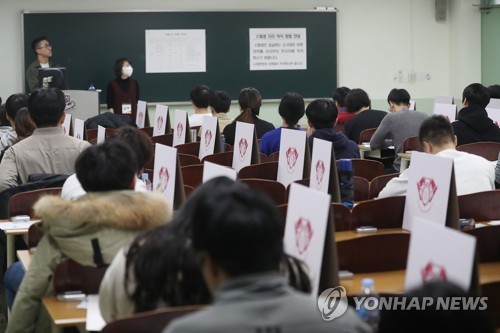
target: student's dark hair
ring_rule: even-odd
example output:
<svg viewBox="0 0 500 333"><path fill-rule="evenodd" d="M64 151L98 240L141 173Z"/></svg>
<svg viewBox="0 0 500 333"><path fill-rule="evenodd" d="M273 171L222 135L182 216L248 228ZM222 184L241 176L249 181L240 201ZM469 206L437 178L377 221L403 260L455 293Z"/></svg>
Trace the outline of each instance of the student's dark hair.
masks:
<svg viewBox="0 0 500 333"><path fill-rule="evenodd" d="M339 87L334 90L332 94L332 98L334 102L336 102L342 107L346 106L345 105L345 98L347 95L351 90L350 88L346 87L342 86L344 87Z"/></svg>
<svg viewBox="0 0 500 333"><path fill-rule="evenodd" d="M209 106L210 101L211 97L211 91L209 87L205 85L197 85L191 90L190 94L190 98L196 107L201 108L208 108Z"/></svg>
<svg viewBox="0 0 500 333"><path fill-rule="evenodd" d="M151 138L145 133L137 128L130 126L126 126L118 129L114 131L112 136L107 140L119 140L129 145L135 153L137 158L138 166L142 169L153 157L153 144Z"/></svg>
<svg viewBox="0 0 500 333"><path fill-rule="evenodd" d="M370 99L368 95L364 90L360 89L352 89L347 95L345 99L345 103L346 109L347 111L352 113L357 111L364 107L370 107L371 103Z"/></svg>
<svg viewBox="0 0 500 333"><path fill-rule="evenodd" d="M137 237L132 243L127 253L126 258L125 286L129 285L128 281L133 280L136 286L134 290L127 289L127 293L135 305L135 313L153 310L161 306L178 306L198 304L208 304L211 299L210 293L206 287L199 263L199 258L192 246L190 236L177 227L177 223L183 224L192 222L186 220L182 221L176 216L176 224L166 224Z"/></svg>
<svg viewBox="0 0 500 333"><path fill-rule="evenodd" d="M283 254L282 228L278 212L274 204L270 199L251 189L243 183L237 182L225 177L219 177L206 182L193 193L192 197L195 201L193 213L193 244L196 249L208 253L215 263L219 266L231 277L271 271L278 271Z"/></svg>
<svg viewBox="0 0 500 333"><path fill-rule="evenodd" d="M27 107L22 107L24 108L19 109L16 115L14 123L15 123L15 131L17 135L16 142L24 138L31 136L35 128L35 125L30 116L29 111Z"/></svg>
<svg viewBox="0 0 500 333"><path fill-rule="evenodd" d="M236 122L255 123L255 117L259 115L261 104L262 106L262 98L258 90L250 87L251 88L245 88L240 91L238 102L241 112L239 116L233 121Z"/></svg>
<svg viewBox="0 0 500 333"><path fill-rule="evenodd" d="M387 102L389 103L391 102L397 105L401 105L402 104L408 106L410 105L410 95L407 90L403 89L396 89L396 88L391 90L387 98Z"/></svg>
<svg viewBox="0 0 500 333"><path fill-rule="evenodd" d="M289 128L295 128L299 120L304 116L305 110L305 106L303 98L300 94L293 92L287 92L281 99L278 110L280 115L285 121L288 125Z"/></svg>
<svg viewBox="0 0 500 333"><path fill-rule="evenodd" d="M454 140L454 132L452 127L450 123L444 116L440 115L434 115L424 120L420 127L419 132L419 139L420 143L427 141L437 146L441 146L451 141L452 143Z"/></svg>
<svg viewBox="0 0 500 333"><path fill-rule="evenodd" d="M338 111L333 101L328 99L317 99L308 104L306 110L306 114L307 118L311 125L314 129L333 128L338 115Z"/></svg>
<svg viewBox="0 0 500 333"><path fill-rule="evenodd" d="M39 43L45 40L49 41L48 40L46 36L41 36L32 40L31 45L32 50L36 53L37 48L39 47Z"/></svg>
<svg viewBox="0 0 500 333"><path fill-rule="evenodd" d="M82 152L75 163L75 169L77 177L83 188L87 192L97 192L130 189L132 181L139 169L137 162L137 158L133 150L125 143L115 140L108 140L101 144L89 147Z"/></svg>
<svg viewBox="0 0 500 333"><path fill-rule="evenodd" d="M478 299L473 299L474 303L477 303L478 308L474 309L471 307L467 309L453 310L445 310L437 304L455 304L454 299L460 299L460 305L464 304L466 298L474 296L453 283L448 281L435 281L426 283L419 287L411 290L400 296L393 296L399 298L392 300L392 304L398 303L407 305L414 301L418 300L419 309L414 306L411 310L390 309L392 310L382 310L378 327L378 333L407 332L457 332L461 333L470 332L494 332L492 319L489 313L486 309L480 311L479 306L486 306ZM432 304L428 304L432 300Z"/></svg>
<svg viewBox="0 0 500 333"><path fill-rule="evenodd" d="M8 97L5 104L6 111L8 116L14 121L17 111L23 107L28 107L29 98L30 98L28 94L22 93L17 93Z"/></svg>
<svg viewBox="0 0 500 333"><path fill-rule="evenodd" d="M466 98L469 106L478 106L484 108L489 104L490 99L490 95L487 89L482 84L478 83L474 83L469 85L464 89L462 99L462 103Z"/></svg>
<svg viewBox="0 0 500 333"><path fill-rule="evenodd" d="M231 103L231 97L224 91L214 91L210 99L210 104L213 108L216 113L226 113L229 111Z"/></svg>
<svg viewBox="0 0 500 333"><path fill-rule="evenodd" d="M124 62L128 62L132 67L132 63L130 59L125 57L123 57L116 60L114 65L113 67L113 71L116 77L119 78L120 78L122 73L122 69Z"/></svg>
<svg viewBox="0 0 500 333"><path fill-rule="evenodd" d="M5 104L1 104L0 107L0 126L11 126L11 125L6 116L6 109Z"/></svg>
<svg viewBox="0 0 500 333"><path fill-rule="evenodd" d="M499 99L500 99L500 85L492 85L487 88L489 95L490 93L490 98Z"/></svg>
<svg viewBox="0 0 500 333"><path fill-rule="evenodd" d="M66 107L64 94L59 88L41 88L32 92L30 96L29 95L28 107L30 114L37 127L44 127L57 126Z"/></svg>

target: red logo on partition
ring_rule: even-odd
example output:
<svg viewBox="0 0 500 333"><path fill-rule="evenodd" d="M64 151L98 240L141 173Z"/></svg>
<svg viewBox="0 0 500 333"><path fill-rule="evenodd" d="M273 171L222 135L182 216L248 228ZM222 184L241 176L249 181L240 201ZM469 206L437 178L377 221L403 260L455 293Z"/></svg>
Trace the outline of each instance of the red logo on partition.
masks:
<svg viewBox="0 0 500 333"><path fill-rule="evenodd" d="M208 149L210 145L211 140L213 135L212 136L212 132L211 130L207 130L205 133L205 143L206 149Z"/></svg>
<svg viewBox="0 0 500 333"><path fill-rule="evenodd" d="M421 275L423 284L424 283L426 283L434 281L442 280L446 281L447 280L447 276L445 267L441 265L436 264L430 261L421 269Z"/></svg>
<svg viewBox="0 0 500 333"><path fill-rule="evenodd" d="M314 232L313 231L312 226L309 220L301 217L295 224L295 233L296 247L298 252L302 257L308 249L313 237Z"/></svg>
<svg viewBox="0 0 500 333"><path fill-rule="evenodd" d="M177 136L179 140L182 138L183 132L183 124L179 122L177 125Z"/></svg>
<svg viewBox="0 0 500 333"><path fill-rule="evenodd" d="M432 201L438 188L433 178L422 177L417 183L418 194L419 196L419 201L418 201L420 209L424 212L426 212L430 210L432 206Z"/></svg>
<svg viewBox="0 0 500 333"><path fill-rule="evenodd" d="M286 152L287 170L288 168L289 173L293 173L299 156L297 149L293 147L289 147Z"/></svg>
<svg viewBox="0 0 500 333"><path fill-rule="evenodd" d="M322 160L318 160L315 167L316 169L316 176L317 186L318 190L320 188L323 181L325 170L325 166L323 161Z"/></svg>
<svg viewBox="0 0 500 333"><path fill-rule="evenodd" d="M245 157L248 147L248 143L246 139L245 138L241 138L239 142L239 150L240 160L243 161Z"/></svg>
<svg viewBox="0 0 500 333"><path fill-rule="evenodd" d="M163 125L164 121L163 117L161 116L160 115L157 119L157 127L158 131L160 131Z"/></svg>
<svg viewBox="0 0 500 333"><path fill-rule="evenodd" d="M64 134L68 133L67 132L66 126L62 125L62 129Z"/></svg>
<svg viewBox="0 0 500 333"><path fill-rule="evenodd" d="M170 175L167 167L165 166L164 166L160 168L158 174L159 182L156 188L156 190L161 192L165 192L168 186Z"/></svg>

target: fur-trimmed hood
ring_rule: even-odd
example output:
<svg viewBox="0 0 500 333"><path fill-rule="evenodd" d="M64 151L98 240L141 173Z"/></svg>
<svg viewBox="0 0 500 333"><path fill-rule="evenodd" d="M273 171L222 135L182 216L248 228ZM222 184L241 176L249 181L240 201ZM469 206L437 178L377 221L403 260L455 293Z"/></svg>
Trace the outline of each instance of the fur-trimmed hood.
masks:
<svg viewBox="0 0 500 333"><path fill-rule="evenodd" d="M57 196L44 196L34 206L35 215L43 220L44 229L61 228L72 228L82 224L128 230L141 230L153 228L169 221L172 215L172 210L171 206L163 195L156 193L129 191L112 191L114 192L91 193L86 195L75 201L69 201Z"/></svg>

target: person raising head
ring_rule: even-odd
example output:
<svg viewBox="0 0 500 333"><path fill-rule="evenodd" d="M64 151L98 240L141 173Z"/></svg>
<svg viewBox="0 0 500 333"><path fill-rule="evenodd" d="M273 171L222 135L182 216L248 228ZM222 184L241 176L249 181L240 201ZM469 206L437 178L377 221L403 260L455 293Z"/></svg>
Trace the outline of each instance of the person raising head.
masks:
<svg viewBox="0 0 500 333"><path fill-rule="evenodd" d="M264 134L269 131L275 129L274 125L259 118L260 108L262 104L262 98L260 93L256 88L251 87L240 90L238 101L240 109L240 115L229 125L224 129L223 133L227 144L234 145L236 125L236 122L244 122L254 124L257 135L257 139L261 139Z"/></svg>
<svg viewBox="0 0 500 333"><path fill-rule="evenodd" d="M28 87L30 92L31 92L40 87L39 84L38 69L42 68L59 67L59 66L51 61L52 53L52 46L45 35L34 39L31 44L31 47L34 52L36 56L36 60L32 62L29 66L26 71L26 78Z"/></svg>
<svg viewBox="0 0 500 333"><path fill-rule="evenodd" d="M116 60L113 69L115 76L115 78L108 83L107 90L107 105L109 112L126 115L130 117L133 123L135 123L137 111L137 103L140 98L140 90L138 82L131 77L133 73L132 61L124 57Z"/></svg>
<svg viewBox="0 0 500 333"><path fill-rule="evenodd" d="M281 132L282 128L293 129L298 129L302 130L298 124L299 120L305 115L305 106L303 98L300 94L293 92L287 92L282 98L279 105L278 112L282 119L282 127L269 131L262 136L260 143L260 152L269 155L275 152L279 151L280 146Z"/></svg>

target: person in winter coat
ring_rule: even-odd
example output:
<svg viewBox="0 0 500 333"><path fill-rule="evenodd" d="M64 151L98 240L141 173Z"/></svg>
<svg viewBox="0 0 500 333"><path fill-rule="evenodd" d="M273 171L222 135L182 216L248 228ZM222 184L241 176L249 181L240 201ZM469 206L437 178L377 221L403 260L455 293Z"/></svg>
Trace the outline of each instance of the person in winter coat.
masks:
<svg viewBox="0 0 500 333"><path fill-rule="evenodd" d="M170 218L172 213L171 206L161 194L133 191L138 168L137 159L129 146L117 140L111 140L99 145L90 147L81 154L76 162L76 174L87 194L73 202L54 196L43 197L34 206L35 215L42 219L42 228L44 235L39 244L17 294L9 320L7 332L49 332L51 328L51 320L41 303L42 297L54 295L53 276L56 266L65 259L72 259L82 265L89 266L109 265L120 248L140 233L166 223ZM94 258L100 258L94 251L92 242L97 243L100 250L102 262L96 262Z"/></svg>
<svg viewBox="0 0 500 333"><path fill-rule="evenodd" d="M500 142L500 129L497 124L490 119L485 108L489 104L490 96L487 89L482 84L474 83L466 87L463 92L463 108L458 112L458 116L456 121L452 123L454 132L457 137L457 145L461 145L475 142L488 141Z"/></svg>
<svg viewBox="0 0 500 333"><path fill-rule="evenodd" d="M339 132L334 129L337 119L338 112L333 101L326 99L316 99L309 104L306 109L306 115L310 129L309 143L312 151L313 148L314 138L316 138L332 142L336 160L345 159L360 158L359 146L353 141L348 139L345 134Z"/></svg>

